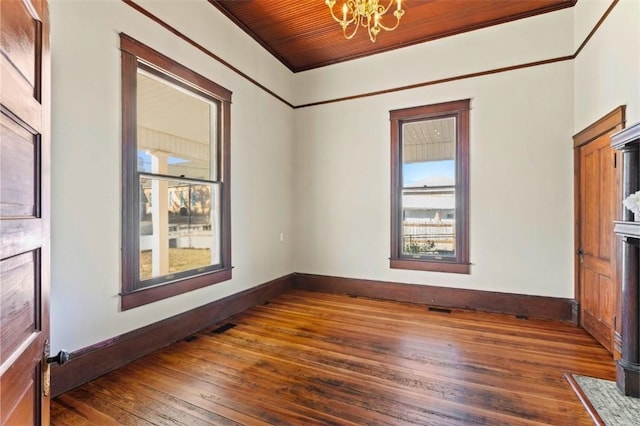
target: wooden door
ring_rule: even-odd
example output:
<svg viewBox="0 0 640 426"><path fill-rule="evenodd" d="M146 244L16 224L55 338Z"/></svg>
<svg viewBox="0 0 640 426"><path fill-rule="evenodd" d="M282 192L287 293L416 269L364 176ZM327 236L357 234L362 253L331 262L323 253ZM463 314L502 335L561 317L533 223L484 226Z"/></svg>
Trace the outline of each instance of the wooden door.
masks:
<svg viewBox="0 0 640 426"><path fill-rule="evenodd" d="M614 347L618 299L616 238L612 228L618 214L617 191L619 170L615 150L610 147L610 135L621 128L624 110L617 110L574 137L574 142L583 143L576 148L576 161L577 239L576 244L577 264L576 273L578 282L576 295L580 304L580 324L586 330L607 349L612 353L616 352ZM586 140L580 140L580 136L592 136Z"/></svg>
<svg viewBox="0 0 640 426"><path fill-rule="evenodd" d="M0 0L0 260L0 424L10 425L49 424L49 398L45 394L46 361L42 354L49 338L49 173L49 79L48 10L46 0Z"/></svg>

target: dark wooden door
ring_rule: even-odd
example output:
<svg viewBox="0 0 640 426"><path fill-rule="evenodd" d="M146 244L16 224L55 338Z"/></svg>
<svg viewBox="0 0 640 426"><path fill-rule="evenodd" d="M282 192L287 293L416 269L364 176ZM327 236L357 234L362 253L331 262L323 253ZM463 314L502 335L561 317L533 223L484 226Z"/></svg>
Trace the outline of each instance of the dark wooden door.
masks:
<svg viewBox="0 0 640 426"><path fill-rule="evenodd" d="M0 423L10 425L49 424L49 399L46 395L46 363L43 359L43 352L49 338L49 198L49 79L48 10L46 0L0 0L0 228Z"/></svg>
<svg viewBox="0 0 640 426"><path fill-rule="evenodd" d="M616 200L618 171L616 163L615 151L610 146L610 135L620 128L617 124L613 127L610 123L616 123L616 119L609 116L608 121L600 121L592 126L594 137L577 147L577 209L578 213L577 240L577 256L578 297L580 304L580 324L606 348L611 352L615 353L614 342L618 297L616 271L616 238L613 232L613 223L617 216L618 208Z"/></svg>

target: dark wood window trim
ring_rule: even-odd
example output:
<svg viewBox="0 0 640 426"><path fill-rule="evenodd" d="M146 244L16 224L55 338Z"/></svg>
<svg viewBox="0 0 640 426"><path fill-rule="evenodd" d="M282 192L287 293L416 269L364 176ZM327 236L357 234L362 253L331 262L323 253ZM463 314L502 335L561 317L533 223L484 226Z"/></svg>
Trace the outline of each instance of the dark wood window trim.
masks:
<svg viewBox="0 0 640 426"><path fill-rule="evenodd" d="M231 258L230 189L230 116L231 92L149 47L124 34L120 34L122 67L122 168L123 172L122 189L122 278L121 309L126 310L193 290L231 279L232 275ZM139 68L150 70L155 69L162 73L170 76L172 83L191 89L215 100L219 103L220 140L218 153L221 187L220 199L221 243L220 263L215 270L202 273L196 273L184 278L149 287L139 288L139 232L138 213L140 196L138 183L136 129L137 104L136 99L136 76Z"/></svg>
<svg viewBox="0 0 640 426"><path fill-rule="evenodd" d="M390 267L396 269L405 269L465 274L470 274L469 251L469 209L468 205L469 193L469 121L470 99L390 111L391 131L391 246ZM444 118L455 117L457 129L456 156L456 254L455 260L439 261L428 259L417 259L405 256L401 253L402 231L402 140L401 132L403 123L429 119Z"/></svg>

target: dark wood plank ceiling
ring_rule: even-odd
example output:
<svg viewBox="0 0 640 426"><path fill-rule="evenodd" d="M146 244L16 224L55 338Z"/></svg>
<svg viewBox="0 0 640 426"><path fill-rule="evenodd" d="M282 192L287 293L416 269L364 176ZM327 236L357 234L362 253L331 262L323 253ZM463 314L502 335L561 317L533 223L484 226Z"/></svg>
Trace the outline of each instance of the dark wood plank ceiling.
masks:
<svg viewBox="0 0 640 426"><path fill-rule="evenodd" d="M352 40L346 40L338 23L333 20L323 0L208 0L217 8L256 40L293 72L298 72L374 54L452 35L573 6L577 0L403 0L403 7L406 11L397 30L390 32L381 31L375 43L370 42L365 29L361 28ZM340 13L343 0L336 0L335 13Z"/></svg>

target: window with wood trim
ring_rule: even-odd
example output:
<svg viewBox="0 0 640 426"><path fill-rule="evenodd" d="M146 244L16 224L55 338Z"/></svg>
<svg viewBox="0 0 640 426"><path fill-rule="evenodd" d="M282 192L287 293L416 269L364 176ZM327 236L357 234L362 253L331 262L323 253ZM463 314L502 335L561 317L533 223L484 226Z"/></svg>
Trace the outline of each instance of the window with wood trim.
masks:
<svg viewBox="0 0 640 426"><path fill-rule="evenodd" d="M128 36L121 34L122 80L122 166L123 176L122 265L122 310L128 309L230 279L231 275L229 135L231 92Z"/></svg>
<svg viewBox="0 0 640 426"><path fill-rule="evenodd" d="M468 205L469 183L468 173L469 161L469 119L470 99L390 111L391 131L391 245L390 268L407 269L470 274L469 253L469 222Z"/></svg>

